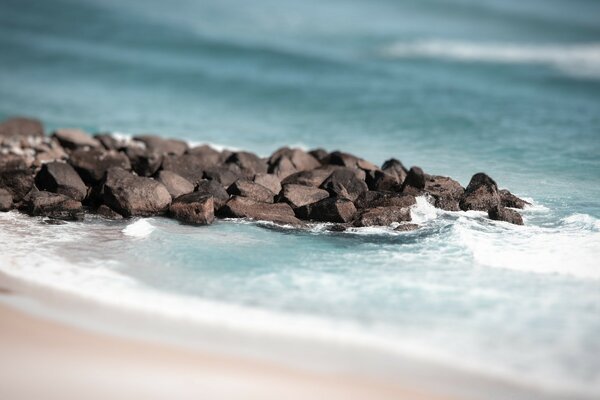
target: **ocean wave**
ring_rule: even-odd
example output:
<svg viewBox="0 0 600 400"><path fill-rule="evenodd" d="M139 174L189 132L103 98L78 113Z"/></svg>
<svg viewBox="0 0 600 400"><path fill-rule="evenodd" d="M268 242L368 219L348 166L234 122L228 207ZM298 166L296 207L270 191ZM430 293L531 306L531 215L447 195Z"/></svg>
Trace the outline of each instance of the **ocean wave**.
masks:
<svg viewBox="0 0 600 400"><path fill-rule="evenodd" d="M139 219L129 224L123 229L122 228L122 233L127 236L138 238L142 238L147 237L155 230L155 227L150 223L148 219Z"/></svg>
<svg viewBox="0 0 600 400"><path fill-rule="evenodd" d="M390 58L425 58L444 59L465 62L478 62L512 64L539 64L553 67L573 76L587 78L600 78L600 43L572 44L542 44L538 45L510 43L487 43L447 40L420 40L411 42L405 41L395 43L385 47L380 51L384 56Z"/></svg>

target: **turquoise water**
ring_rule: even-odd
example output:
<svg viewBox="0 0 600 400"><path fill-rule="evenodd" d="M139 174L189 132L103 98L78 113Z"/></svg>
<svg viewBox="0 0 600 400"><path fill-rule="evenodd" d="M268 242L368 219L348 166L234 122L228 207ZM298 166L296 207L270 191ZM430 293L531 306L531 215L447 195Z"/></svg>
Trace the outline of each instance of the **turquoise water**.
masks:
<svg viewBox="0 0 600 400"><path fill-rule="evenodd" d="M472 174L485 170L503 187L532 200L535 206L525 211L525 228L489 222L478 213L438 213L422 204L412 213L425 226L417 232L396 234L384 229L342 234L323 233L320 228L303 233L223 221L204 230L157 218L132 227L133 236L122 231L138 221L111 224L95 221L89 225L33 226L11 214L3 215L0 242L15 261L44 249L47 257L128 277L147 289L178 296L182 302L201 300L272 312L273 322L285 316L308 316L317 320L306 332L332 324L366 335L371 342L399 345L398 350L435 360L452 360L456 365L552 391L592 397L600 392L600 266L600 51L600 4L596 1L348 1L217 1L41 1L2 1L0 16L0 118L20 113L40 117L48 127L79 126L91 131L148 132L251 150L266 155L282 145L343 149L379 163L392 156L431 173L452 175L465 186ZM44 247L32 248L33 234L48 236ZM14 231L29 239L18 242Z"/></svg>

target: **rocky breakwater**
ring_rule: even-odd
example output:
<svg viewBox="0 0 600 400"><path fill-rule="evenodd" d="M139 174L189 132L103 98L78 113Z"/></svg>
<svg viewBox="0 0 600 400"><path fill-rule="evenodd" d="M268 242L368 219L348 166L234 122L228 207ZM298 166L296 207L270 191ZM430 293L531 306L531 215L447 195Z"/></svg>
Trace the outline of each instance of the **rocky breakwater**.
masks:
<svg viewBox="0 0 600 400"><path fill-rule="evenodd" d="M59 129L45 136L43 124L34 118L10 118L0 124L0 212L16 209L33 216L42 216L54 220L82 220L90 212L111 220L139 216L164 215L188 224L201 225L211 224L217 218L244 218L301 227L313 222L329 222L332 230L344 230L349 227L390 226L398 230L408 230L418 228L411 221L410 207L416 203L416 196L425 196L436 207L450 211L480 210L488 213L489 218L522 225L523 221L517 210L528 204L506 190L499 190L495 181L484 173L475 174L466 188L449 177L426 174L420 167L405 168L396 158L386 161L381 167L354 155L337 151L329 153L321 148L307 152L299 149L281 148L266 159L245 151L218 151L208 146L190 147L183 141L151 135L137 136L127 140L120 140L108 134L91 135L79 129Z"/></svg>

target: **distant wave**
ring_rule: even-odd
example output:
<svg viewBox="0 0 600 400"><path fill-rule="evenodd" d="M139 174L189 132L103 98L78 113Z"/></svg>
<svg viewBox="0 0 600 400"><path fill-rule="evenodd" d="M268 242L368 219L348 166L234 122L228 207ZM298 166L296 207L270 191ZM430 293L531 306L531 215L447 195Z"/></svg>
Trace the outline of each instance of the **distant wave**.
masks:
<svg viewBox="0 0 600 400"><path fill-rule="evenodd" d="M385 57L394 58L426 58L445 59L466 62L479 62L513 64L539 64L551 66L573 76L591 78L600 78L600 43L574 44L554 44L542 45L507 43L483 43L463 41L443 40L419 40L410 42L406 41L397 42L382 49L382 53Z"/></svg>

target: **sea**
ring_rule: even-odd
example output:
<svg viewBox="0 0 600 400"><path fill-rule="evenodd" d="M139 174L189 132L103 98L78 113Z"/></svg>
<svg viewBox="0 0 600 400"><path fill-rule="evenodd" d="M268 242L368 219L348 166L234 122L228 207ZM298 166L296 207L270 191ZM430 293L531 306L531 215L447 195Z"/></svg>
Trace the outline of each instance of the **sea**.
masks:
<svg viewBox="0 0 600 400"><path fill-rule="evenodd" d="M281 146L348 151L378 164L393 157L432 174L451 176L466 186L474 173L486 172L500 185L532 203L523 211L524 227L489 220L483 212L448 212L435 209L422 197L410 213L421 229L399 233L388 227L329 232L325 223L302 231L257 222L220 220L207 227L192 227L159 217L112 222L91 217L86 221L53 226L15 212L0 213L0 272L109 306L258 337L287 338L301 347L318 342L325 353L330 348L386 355L380 369L389 372L408 359L525 389L524 398L598 398L600 394L600 2L592 0L300 0L170 0L0 0L0 118L23 114L41 119L49 132L60 127L80 127L88 131L131 135L150 133L226 148L250 150L265 157ZM360 356L347 358L344 367L361 369ZM509 398L499 385L496 398Z"/></svg>

